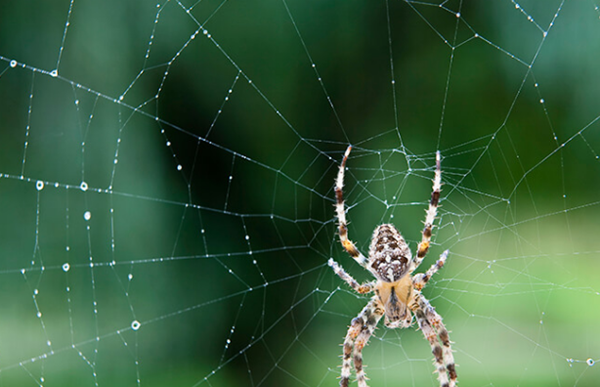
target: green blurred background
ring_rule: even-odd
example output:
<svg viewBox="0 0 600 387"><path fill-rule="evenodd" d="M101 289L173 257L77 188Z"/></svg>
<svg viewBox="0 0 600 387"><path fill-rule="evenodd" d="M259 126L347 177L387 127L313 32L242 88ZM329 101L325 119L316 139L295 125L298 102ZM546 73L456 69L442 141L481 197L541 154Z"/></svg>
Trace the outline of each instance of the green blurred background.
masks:
<svg viewBox="0 0 600 387"><path fill-rule="evenodd" d="M418 243L433 177L435 150L441 150L444 187L434 243L421 269L425 270L444 249L451 249L447 265L423 290L450 329L461 386L598 386L600 381L600 242L596 236L600 230L600 122L600 13L594 1L446 1L439 3L400 1L144 1L4 1L0 3L0 386L337 386L342 341L348 325L369 299L354 294L325 264L332 256L360 281L371 279L341 248L336 233L332 184L344 150L353 143L344 191L349 205L350 237L366 253L373 228L383 222L394 222L414 249ZM417 329L389 330L380 326L364 353L371 386L437 386L429 345Z"/></svg>

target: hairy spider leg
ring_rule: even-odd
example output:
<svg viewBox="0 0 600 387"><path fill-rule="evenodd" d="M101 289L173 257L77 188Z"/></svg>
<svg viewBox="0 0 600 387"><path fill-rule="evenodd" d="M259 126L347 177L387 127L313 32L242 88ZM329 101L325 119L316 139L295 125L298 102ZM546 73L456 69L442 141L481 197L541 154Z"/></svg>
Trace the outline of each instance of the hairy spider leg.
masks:
<svg viewBox="0 0 600 387"><path fill-rule="evenodd" d="M441 387L449 387L449 382L444 363L443 354L443 350L439 343L438 337L433 327L426 317L425 312L420 307L416 307L413 311L416 317L417 322L425 337L429 341L432 351L436 368L436 372L438 372L438 378Z"/></svg>
<svg viewBox="0 0 600 387"><path fill-rule="evenodd" d="M342 365L340 387L348 387L351 373L351 363L354 363L358 385L360 387L369 387L366 383L367 378L363 368L363 364L362 351L372 334L375 328L383 315L383 308L376 295L371 300L351 323L343 344Z"/></svg>
<svg viewBox="0 0 600 387"><path fill-rule="evenodd" d="M420 302L428 320L436 331L437 331L442 344L444 365L450 378L449 387L455 387L457 378L456 366L454 360L449 333L442 321L441 317L435 310L435 309L423 295L419 293Z"/></svg>
<svg viewBox="0 0 600 387"><path fill-rule="evenodd" d="M436 151L436 169L433 181L433 190L428 208L426 211L426 217L422 234L422 239L418 246L416 256L411 265L409 271L409 275L416 270L419 266L428 252L431 238L433 225L436 215L440 196L441 184L441 159L440 152Z"/></svg>
<svg viewBox="0 0 600 387"><path fill-rule="evenodd" d="M412 280L414 288L420 291L424 287L434 274L438 272L444 265L448 256L449 250L445 250L440 256L438 260L428 269L426 273L419 273L413 276Z"/></svg>
<svg viewBox="0 0 600 387"><path fill-rule="evenodd" d="M419 292L416 292L414 301L410 306L417 320L419 327L430 344L434 357L434 361L438 375L438 379L440 383L440 387L454 387L456 383L457 375L448 332L443 323L441 317L430 304L428 300Z"/></svg>
<svg viewBox="0 0 600 387"><path fill-rule="evenodd" d="M348 253L353 258L362 266L366 268L368 260L356 247L354 243L348 239L348 232L342 188L343 188L345 167L347 159L353 146L350 145L345 152L343 159L340 165L336 181L335 189L336 199L336 211L339 224L339 235L341 243L344 248Z"/></svg>
<svg viewBox="0 0 600 387"><path fill-rule="evenodd" d="M335 261L331 257L328 261L328 265L333 269L336 275L337 275L349 285L357 292L361 294L369 293L373 291L373 283L369 282L364 284L360 284L349 274Z"/></svg>

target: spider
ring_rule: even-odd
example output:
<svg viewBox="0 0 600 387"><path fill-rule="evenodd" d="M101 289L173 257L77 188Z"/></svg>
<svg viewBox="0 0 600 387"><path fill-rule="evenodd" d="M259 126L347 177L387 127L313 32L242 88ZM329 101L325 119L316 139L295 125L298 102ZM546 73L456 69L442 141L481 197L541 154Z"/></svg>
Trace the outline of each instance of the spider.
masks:
<svg viewBox="0 0 600 387"><path fill-rule="evenodd" d="M428 251L440 195L441 181L441 164L439 150L436 154L436 169L433 181L433 190L422 233L422 239L418 246L415 259L400 232L391 224L381 224L374 230L367 259L348 238L347 223L342 189L346 162L353 146L348 146L338 172L335 188L337 217L339 221L339 235L342 246L354 260L374 276L375 280L361 285L337 263L333 259L329 259L328 264L338 276L360 294L376 293L353 321L352 320L344 341L343 346L340 387L348 387L353 362L359 387L368 387L363 366L362 350L373 333L381 317L385 316L384 323L388 328L406 328L411 326L414 315L421 330L431 346L440 387L455 387L457 380L457 375L448 332L440 316L426 298L421 294L421 290L435 273L443 267L448 255L448 250L444 251L436 262L424 273L412 274L422 262Z"/></svg>

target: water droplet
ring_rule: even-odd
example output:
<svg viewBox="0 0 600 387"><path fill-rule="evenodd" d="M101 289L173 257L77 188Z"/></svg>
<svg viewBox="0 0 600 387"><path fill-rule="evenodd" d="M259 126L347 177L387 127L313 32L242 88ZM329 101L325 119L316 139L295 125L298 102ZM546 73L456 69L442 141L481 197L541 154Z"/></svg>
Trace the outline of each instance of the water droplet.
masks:
<svg viewBox="0 0 600 387"><path fill-rule="evenodd" d="M40 191L44 188L44 182L40 180L39 179L36 183L36 188L39 192Z"/></svg>
<svg viewBox="0 0 600 387"><path fill-rule="evenodd" d="M80 183L80 189L85 192L86 191L87 191L89 187L88 188L88 184L84 181Z"/></svg>
<svg viewBox="0 0 600 387"><path fill-rule="evenodd" d="M15 60L11 60L10 63L10 67L15 68L17 65L17 61Z"/></svg>
<svg viewBox="0 0 600 387"><path fill-rule="evenodd" d="M589 365L587 366L592 366L596 363L595 362L593 359L589 358L586 361L586 363Z"/></svg>
<svg viewBox="0 0 600 387"><path fill-rule="evenodd" d="M86 211L84 214L84 218L87 222L88 221L91 219L91 213L90 211Z"/></svg>
<svg viewBox="0 0 600 387"><path fill-rule="evenodd" d="M68 263L64 263L62 266L62 268L64 272L68 272L70 269L70 264Z"/></svg>
<svg viewBox="0 0 600 387"><path fill-rule="evenodd" d="M137 331L141 326L141 323L139 321L135 320L131 323L131 327L132 329Z"/></svg>
<svg viewBox="0 0 600 387"><path fill-rule="evenodd" d="M58 71L59 70L55 69L51 71L50 74L53 77L57 77L58 75Z"/></svg>
<svg viewBox="0 0 600 387"><path fill-rule="evenodd" d="M180 171L182 170L182 165L177 165L177 170Z"/></svg>

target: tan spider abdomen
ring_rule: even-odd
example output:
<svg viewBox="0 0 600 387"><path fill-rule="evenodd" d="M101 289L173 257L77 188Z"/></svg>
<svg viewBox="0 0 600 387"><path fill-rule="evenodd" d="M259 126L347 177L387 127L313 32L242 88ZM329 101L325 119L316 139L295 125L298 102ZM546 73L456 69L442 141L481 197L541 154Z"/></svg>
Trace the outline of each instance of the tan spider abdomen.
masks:
<svg viewBox="0 0 600 387"><path fill-rule="evenodd" d="M380 281L389 282L398 282L407 272L412 256L410 249L402 236L392 224L382 224L375 229L372 239L369 252L369 266L371 270Z"/></svg>

